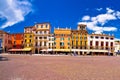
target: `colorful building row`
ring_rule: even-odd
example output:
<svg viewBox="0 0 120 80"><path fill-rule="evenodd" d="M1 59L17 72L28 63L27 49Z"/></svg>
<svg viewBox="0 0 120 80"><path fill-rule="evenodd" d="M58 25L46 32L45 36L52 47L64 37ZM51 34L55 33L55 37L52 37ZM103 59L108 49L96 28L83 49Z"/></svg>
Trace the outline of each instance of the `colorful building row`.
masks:
<svg viewBox="0 0 120 80"><path fill-rule="evenodd" d="M78 24L76 31L69 28L56 28L54 29L54 33L51 33L51 27L50 23L38 23L32 26L26 27L24 29L24 33L9 34L5 32L1 31L0 34L0 50L6 52L8 51L12 53L19 53L24 54L28 53L37 54L62 54L60 53L69 54L86 55L107 55L109 54L114 55L115 45L114 39L114 35L99 34L91 33L93 34L88 34L88 32L86 29L86 25L84 24ZM4 37L1 38L1 34L4 34ZM5 42L6 40L4 39L7 39L7 42Z"/></svg>

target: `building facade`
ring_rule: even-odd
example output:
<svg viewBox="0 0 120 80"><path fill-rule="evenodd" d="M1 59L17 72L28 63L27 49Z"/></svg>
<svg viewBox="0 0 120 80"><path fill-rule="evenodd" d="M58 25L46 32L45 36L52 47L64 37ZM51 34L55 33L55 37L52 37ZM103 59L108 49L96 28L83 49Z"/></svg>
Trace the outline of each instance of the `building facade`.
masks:
<svg viewBox="0 0 120 80"><path fill-rule="evenodd" d="M8 33L1 30L0 31L0 52L7 53L5 52L9 52L7 51L12 48L12 46L11 35Z"/></svg>
<svg viewBox="0 0 120 80"><path fill-rule="evenodd" d="M115 41L115 51L113 52L118 53L120 54L120 41Z"/></svg>
<svg viewBox="0 0 120 80"><path fill-rule="evenodd" d="M93 55L91 54L102 55L100 54L109 55L114 55L114 50L115 46L114 42L114 38L113 34L112 36L104 34L99 34L91 33L93 34L89 34L88 40L89 54Z"/></svg>
<svg viewBox="0 0 120 80"><path fill-rule="evenodd" d="M23 44L23 40L24 36L23 33L13 33L15 34L11 34L12 42L12 48L16 48L19 49L24 47Z"/></svg>
<svg viewBox="0 0 120 80"><path fill-rule="evenodd" d="M54 34L50 34L48 40L49 38L48 45L48 52L52 54L53 53L54 45Z"/></svg>
<svg viewBox="0 0 120 80"><path fill-rule="evenodd" d="M67 54L70 53L71 47L71 29L65 28L67 29L63 28L56 28L54 31L54 51L57 55L57 53L62 53L63 52Z"/></svg>
<svg viewBox="0 0 120 80"><path fill-rule="evenodd" d="M40 54L43 53L47 53L49 46L48 42L49 44L49 42L50 29L51 29L50 23L37 23L36 25L35 23L35 28L34 32L35 38L35 53L39 54L40 52Z"/></svg>
<svg viewBox="0 0 120 80"><path fill-rule="evenodd" d="M34 30L34 26L29 26L31 27L25 27L24 30L24 48L28 48L32 50L31 51L33 54L35 52L34 45L35 47L35 43Z"/></svg>
<svg viewBox="0 0 120 80"><path fill-rule="evenodd" d="M87 54L88 44L88 33L86 29L86 25L82 24L80 24L79 23L78 28L77 30L71 30L72 40L72 52L73 52L79 55L83 55Z"/></svg>

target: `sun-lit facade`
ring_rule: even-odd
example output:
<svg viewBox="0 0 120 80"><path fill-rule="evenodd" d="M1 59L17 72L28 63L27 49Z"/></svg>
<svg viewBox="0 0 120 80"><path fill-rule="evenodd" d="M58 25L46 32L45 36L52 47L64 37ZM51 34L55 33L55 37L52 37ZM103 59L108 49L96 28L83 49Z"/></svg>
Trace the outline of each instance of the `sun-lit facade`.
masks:
<svg viewBox="0 0 120 80"><path fill-rule="evenodd" d="M25 46L23 46L23 42L24 34L22 33L13 33L15 34L11 34L12 40L12 48L19 48L17 49L22 48Z"/></svg>
<svg viewBox="0 0 120 80"><path fill-rule="evenodd" d="M71 31L72 35L72 52L77 53L75 54L82 55L87 54L88 44L88 39L87 41L88 35L88 33L86 29L86 25L82 24L80 24L79 23L78 28L77 30L73 30Z"/></svg>
<svg viewBox="0 0 120 80"><path fill-rule="evenodd" d="M30 26L32 27L25 27L24 30L24 48L31 48L32 52L33 54L35 50L34 49L34 35L33 30L34 32L34 26Z"/></svg>
<svg viewBox="0 0 120 80"><path fill-rule="evenodd" d="M8 33L1 30L0 31L0 52L7 53L5 52L9 52L7 51L12 48L12 46L11 35Z"/></svg>
<svg viewBox="0 0 120 80"><path fill-rule="evenodd" d="M65 28L55 28L54 33L54 49L55 53L59 53L64 52L67 54L70 53L71 45L71 29Z"/></svg>
<svg viewBox="0 0 120 80"><path fill-rule="evenodd" d="M0 31L0 52L6 52L10 51L12 53L20 53L25 54L23 53L44 54L73 54L75 53L77 55L106 55L110 54L111 55L115 55L115 52L118 51L118 43L117 45L114 41L114 35L109 35L101 33L99 34L94 33L90 34L88 32L86 28L87 28L87 25L83 24L78 24L77 29L65 28L54 28L54 33L51 33L51 27L50 23L46 22L47 23L37 23L32 26L25 27L24 29L24 33L16 33L10 34L3 31ZM9 50L10 49L12 50Z"/></svg>
<svg viewBox="0 0 120 80"><path fill-rule="evenodd" d="M34 49L35 47L35 53L39 54L46 53L47 53L48 47L49 49L49 43L48 45L49 41L50 30L51 28L50 23L39 23L35 24L35 25L34 29L35 28L34 32L35 38L35 44Z"/></svg>
<svg viewBox="0 0 120 80"><path fill-rule="evenodd" d="M107 54L111 55L115 55L114 51L115 49L114 35L110 35L102 34L103 33L99 34L91 33L93 34L89 34L88 39L88 40L89 54L92 55L109 55Z"/></svg>

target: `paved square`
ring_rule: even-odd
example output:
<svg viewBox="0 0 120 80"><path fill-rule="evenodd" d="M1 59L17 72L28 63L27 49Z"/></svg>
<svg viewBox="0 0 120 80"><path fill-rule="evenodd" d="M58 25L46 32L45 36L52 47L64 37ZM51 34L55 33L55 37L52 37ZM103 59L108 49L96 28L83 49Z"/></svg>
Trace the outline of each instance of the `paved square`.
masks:
<svg viewBox="0 0 120 80"><path fill-rule="evenodd" d="M81 56L77 57L71 56L32 56L26 55L28 56L20 55L3 55L4 59L0 59L0 80L120 80L120 57L110 56Z"/></svg>

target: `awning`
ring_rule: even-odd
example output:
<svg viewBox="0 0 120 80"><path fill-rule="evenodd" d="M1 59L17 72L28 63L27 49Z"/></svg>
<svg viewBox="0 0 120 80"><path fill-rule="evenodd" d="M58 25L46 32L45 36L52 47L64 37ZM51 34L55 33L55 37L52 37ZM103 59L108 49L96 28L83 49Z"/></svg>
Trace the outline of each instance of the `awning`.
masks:
<svg viewBox="0 0 120 80"><path fill-rule="evenodd" d="M71 49L71 51L76 51L76 52L80 51L87 52L108 52L108 50L100 50L88 49Z"/></svg>
<svg viewBox="0 0 120 80"><path fill-rule="evenodd" d="M53 51L53 49L49 49L46 51Z"/></svg>
<svg viewBox="0 0 120 80"><path fill-rule="evenodd" d="M108 52L108 50L87 50L90 52Z"/></svg>
<svg viewBox="0 0 120 80"><path fill-rule="evenodd" d="M30 51L32 49L30 48L24 48L23 51Z"/></svg>
<svg viewBox="0 0 120 80"><path fill-rule="evenodd" d="M25 48L21 49L10 49L7 51L30 51L32 49L30 48Z"/></svg>
<svg viewBox="0 0 120 80"><path fill-rule="evenodd" d="M41 49L43 50L39 50L42 51L47 51L47 49Z"/></svg>
<svg viewBox="0 0 120 80"><path fill-rule="evenodd" d="M83 51L86 52L90 50L87 49L71 49L71 51L77 51L75 52L79 51Z"/></svg>
<svg viewBox="0 0 120 80"><path fill-rule="evenodd" d="M22 51L24 49L10 49L7 51Z"/></svg>
<svg viewBox="0 0 120 80"><path fill-rule="evenodd" d="M53 49L53 51L59 51L66 52L70 52L70 49Z"/></svg>

